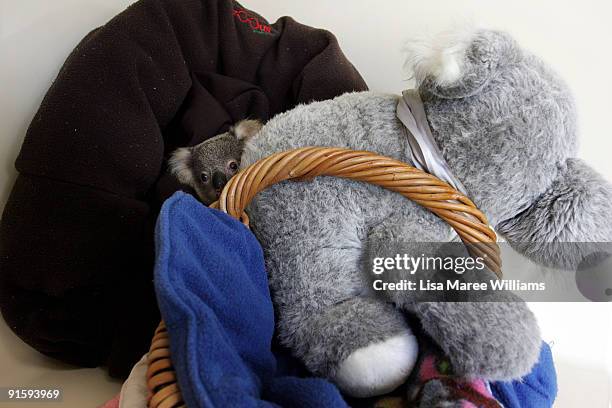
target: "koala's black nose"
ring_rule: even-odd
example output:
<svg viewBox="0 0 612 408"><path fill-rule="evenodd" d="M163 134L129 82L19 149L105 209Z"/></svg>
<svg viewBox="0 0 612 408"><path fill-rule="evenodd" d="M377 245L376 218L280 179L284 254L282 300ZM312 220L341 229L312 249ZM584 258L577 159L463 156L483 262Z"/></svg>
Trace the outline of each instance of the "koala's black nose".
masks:
<svg viewBox="0 0 612 408"><path fill-rule="evenodd" d="M227 178L225 174L224 173L219 171L214 171L212 179L213 187L218 190L222 189L227 182Z"/></svg>

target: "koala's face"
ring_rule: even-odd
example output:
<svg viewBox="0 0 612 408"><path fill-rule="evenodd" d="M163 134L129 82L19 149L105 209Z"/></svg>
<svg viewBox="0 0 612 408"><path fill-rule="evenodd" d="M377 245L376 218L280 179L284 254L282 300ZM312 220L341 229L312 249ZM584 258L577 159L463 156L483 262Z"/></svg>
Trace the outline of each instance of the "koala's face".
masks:
<svg viewBox="0 0 612 408"><path fill-rule="evenodd" d="M192 186L204 203L209 204L215 201L219 196L223 188L229 179L238 171L244 142L239 140L231 133L227 132L206 141L192 148L191 157Z"/></svg>
<svg viewBox="0 0 612 408"><path fill-rule="evenodd" d="M192 187L197 193L200 199L206 204L210 204L218 199L223 188L227 182L239 169L241 157L245 142L256 133L262 127L259 122L251 120L245 120L232 127L228 132L218 135L195 146L177 149L170 158L169 165L171 171L179 181Z"/></svg>

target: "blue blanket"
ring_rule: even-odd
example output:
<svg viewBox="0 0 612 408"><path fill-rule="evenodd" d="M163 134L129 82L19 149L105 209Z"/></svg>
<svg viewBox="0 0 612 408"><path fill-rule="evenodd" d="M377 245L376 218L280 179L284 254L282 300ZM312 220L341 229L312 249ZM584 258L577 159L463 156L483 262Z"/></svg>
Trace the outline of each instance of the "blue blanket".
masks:
<svg viewBox="0 0 612 408"><path fill-rule="evenodd" d="M522 381L502 382L491 383L491 389L495 398L503 404L504 408L548 408L552 406L557 394L557 383L555 370L551 351L547 343L543 343L538 361L530 374L523 378Z"/></svg>
<svg viewBox="0 0 612 408"><path fill-rule="evenodd" d="M155 287L162 316L169 330L170 348L180 387L188 407L347 407L346 403L334 385L322 379L302 378L292 375L297 371L295 362L273 352L274 312L269 292L261 247L251 232L239 222L219 211L208 209L190 196L179 192L166 201L159 215L156 234ZM497 396L505 396L509 407L528 406L544 407L548 405L511 405L512 401L531 401L530 392L536 392L538 396L547 395L546 402L555 399L549 382L532 381L536 389L520 386L530 381L531 374L524 382L504 384ZM540 370L554 377L552 360L540 360Z"/></svg>

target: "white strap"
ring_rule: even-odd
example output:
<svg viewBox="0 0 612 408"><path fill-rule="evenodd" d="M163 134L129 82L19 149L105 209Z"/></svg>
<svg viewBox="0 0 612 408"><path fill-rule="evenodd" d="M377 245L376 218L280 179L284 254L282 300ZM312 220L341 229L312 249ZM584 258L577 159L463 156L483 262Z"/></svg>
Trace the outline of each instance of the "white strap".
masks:
<svg viewBox="0 0 612 408"><path fill-rule="evenodd" d="M397 106L396 114L398 118L403 124L405 133L409 143L409 153L414 166L441 179L462 193L467 195L466 189L460 181L454 176L442 154L431 132L420 96L417 90L411 89L403 92Z"/></svg>

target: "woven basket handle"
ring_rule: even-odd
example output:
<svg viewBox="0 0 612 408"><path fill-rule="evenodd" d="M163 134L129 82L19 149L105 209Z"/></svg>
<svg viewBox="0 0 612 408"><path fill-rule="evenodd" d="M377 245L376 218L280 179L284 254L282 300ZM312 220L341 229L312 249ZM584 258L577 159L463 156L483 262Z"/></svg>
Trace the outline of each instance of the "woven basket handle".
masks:
<svg viewBox="0 0 612 408"><path fill-rule="evenodd" d="M341 148L307 147L274 154L261 160L242 170L227 183L218 201L210 205L240 220L248 226L248 217L244 211L255 195L269 186L290 179L303 180L321 176L333 176L368 182L399 193L433 212L453 227L473 256L482 257L489 269L501 277L501 261L494 231L489 227L485 215L464 195L433 176L402 162L365 151L357 151ZM151 397L148 403L149 408L165 408L184 407L184 402L176 378L170 355L167 328L162 320L156 331L150 348L147 375L147 384Z"/></svg>
<svg viewBox="0 0 612 408"><path fill-rule="evenodd" d="M501 278L501 261L495 233L489 226L486 217L474 204L471 200L446 183L429 174L402 162L365 151L358 151L342 148L314 147L306 147L277 153L260 160L236 174L224 188L218 201L210 205L238 219L248 226L249 222L245 209L257 193L274 184L287 180L302 180L322 176L334 176L367 182L396 192L430 210L451 225L474 257L482 257L487 267Z"/></svg>

